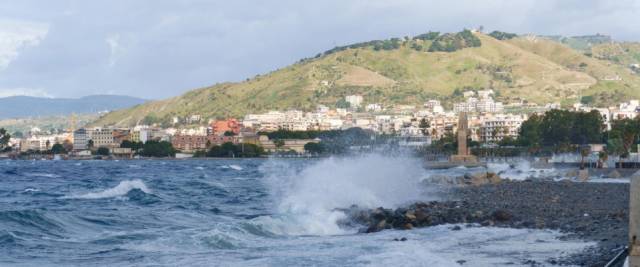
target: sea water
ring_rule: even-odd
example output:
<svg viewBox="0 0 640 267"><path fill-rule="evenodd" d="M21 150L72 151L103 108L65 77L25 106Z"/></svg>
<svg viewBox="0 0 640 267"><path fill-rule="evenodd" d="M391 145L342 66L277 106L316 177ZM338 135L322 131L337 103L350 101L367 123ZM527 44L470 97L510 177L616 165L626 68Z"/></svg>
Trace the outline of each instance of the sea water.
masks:
<svg viewBox="0 0 640 267"><path fill-rule="evenodd" d="M384 207L392 208L416 201L438 200L438 192L421 182L435 172L454 175L465 170L426 171L416 159L370 155L361 157L316 159L194 160L76 161L0 161L0 266L349 266L463 266L529 265L533 261L544 264L547 259L568 256L595 244L562 238L562 234L554 231L462 226L462 230L453 231L451 224L406 231L389 230L371 234L358 233L358 227L347 227L339 222L347 218L339 209L356 205L366 208ZM392 241L403 237L408 241Z"/></svg>

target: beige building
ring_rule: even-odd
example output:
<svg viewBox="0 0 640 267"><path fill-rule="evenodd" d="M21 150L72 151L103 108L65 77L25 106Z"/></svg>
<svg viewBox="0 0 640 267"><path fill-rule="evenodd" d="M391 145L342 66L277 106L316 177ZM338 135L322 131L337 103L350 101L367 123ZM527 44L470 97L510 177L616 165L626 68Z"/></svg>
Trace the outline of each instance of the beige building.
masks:
<svg viewBox="0 0 640 267"><path fill-rule="evenodd" d="M93 142L93 146L94 148L105 147L110 147L114 146L114 140L113 131L112 129L104 128L95 128L92 132L91 130L90 138Z"/></svg>

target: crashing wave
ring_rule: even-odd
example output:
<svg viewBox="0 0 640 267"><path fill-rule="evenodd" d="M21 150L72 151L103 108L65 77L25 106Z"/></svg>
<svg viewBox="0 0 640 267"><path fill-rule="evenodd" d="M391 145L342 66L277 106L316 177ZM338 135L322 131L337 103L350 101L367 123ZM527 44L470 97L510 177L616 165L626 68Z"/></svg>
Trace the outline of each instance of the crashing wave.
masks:
<svg viewBox="0 0 640 267"><path fill-rule="evenodd" d="M355 205L365 208L372 208L381 206L392 208L419 198L422 193L418 184L425 171L411 158L389 157L378 155L368 155L363 157L345 158L330 158L321 160L306 166L300 170L296 170L286 161L272 161L263 166L261 171L267 174L266 182L270 189L277 206L273 216L257 218L252 221L272 233L290 235L333 235L353 232L356 229L342 229L338 223L347 217L340 209Z"/></svg>
<svg viewBox="0 0 640 267"><path fill-rule="evenodd" d="M131 191L137 189L145 193L149 194L151 192L142 180L137 179L133 180L128 180L122 181L116 186L112 188L97 192L93 192L80 195L75 195L67 198L84 199L97 199L119 197L124 196Z"/></svg>

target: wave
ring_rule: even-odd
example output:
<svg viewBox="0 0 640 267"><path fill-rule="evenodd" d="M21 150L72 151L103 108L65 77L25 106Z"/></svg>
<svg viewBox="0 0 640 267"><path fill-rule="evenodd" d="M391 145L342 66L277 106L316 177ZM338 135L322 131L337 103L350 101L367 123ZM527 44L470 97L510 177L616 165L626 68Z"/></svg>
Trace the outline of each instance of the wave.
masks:
<svg viewBox="0 0 640 267"><path fill-rule="evenodd" d="M529 178L551 178L558 175L557 170L553 168L545 169L531 167L531 163L527 160L521 160L516 162L510 163L487 163L487 169L492 172L499 174L502 178L506 179L515 180L525 180Z"/></svg>
<svg viewBox="0 0 640 267"><path fill-rule="evenodd" d="M419 199L422 192L418 184L425 172L420 163L415 159L400 157L392 157L373 154L369 155L349 158L328 158L304 166L301 170L297 170L286 161L273 160L262 167L261 171L267 174L266 181L276 204L275 216L256 218L255 222L263 224L265 228L277 234L304 235L330 235L352 233L356 229L344 229L340 227L338 222L347 217L339 208L347 208L353 205L365 208L372 208L382 206L388 208L394 208L406 203Z"/></svg>
<svg viewBox="0 0 640 267"><path fill-rule="evenodd" d="M56 174L46 173L41 173L35 172L33 173L24 173L25 176L32 177L37 177L54 178L60 178L61 176Z"/></svg>
<svg viewBox="0 0 640 267"><path fill-rule="evenodd" d="M142 180L137 179L133 180L128 180L122 181L116 186L112 188L97 192L94 192L78 195L71 196L67 198L84 199L97 199L108 198L119 197L127 195L130 191L135 190L139 190L147 194L151 194L151 191Z"/></svg>
<svg viewBox="0 0 640 267"><path fill-rule="evenodd" d="M243 170L243 168L238 165L231 164L230 166L229 164L229 168L236 170Z"/></svg>
<svg viewBox="0 0 640 267"><path fill-rule="evenodd" d="M239 171L244 169L241 166L233 164L229 165L223 165L218 168L225 169L231 169Z"/></svg>
<svg viewBox="0 0 640 267"><path fill-rule="evenodd" d="M40 210L9 210L0 212L0 224L3 227L9 227L9 229L19 229L30 234L44 234L58 237L63 228L60 223L46 215L44 211Z"/></svg>

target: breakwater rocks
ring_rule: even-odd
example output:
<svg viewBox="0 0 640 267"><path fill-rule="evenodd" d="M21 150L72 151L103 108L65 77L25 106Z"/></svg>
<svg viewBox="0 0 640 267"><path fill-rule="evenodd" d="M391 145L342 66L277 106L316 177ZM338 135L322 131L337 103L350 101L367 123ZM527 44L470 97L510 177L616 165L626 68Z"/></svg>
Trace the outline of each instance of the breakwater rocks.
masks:
<svg viewBox="0 0 640 267"><path fill-rule="evenodd" d="M428 183L433 183L443 185L466 186L475 186L487 184L496 184L502 181L501 177L497 174L492 172L477 172L475 173L466 173L461 176L453 176L440 175L432 176L428 179L424 181Z"/></svg>
<svg viewBox="0 0 640 267"><path fill-rule="evenodd" d="M445 224L476 223L486 226L503 225L510 226L511 223L516 221L510 211L500 209L489 212L481 210L472 210L468 208L468 203L461 201L452 201L450 202L441 202L415 203L406 208L390 209L378 208L371 210L361 210L356 207L349 209L347 213L350 218L358 223L367 226L360 231L362 232L369 233L381 231L387 229L400 229L407 230L416 227L424 227Z"/></svg>
<svg viewBox="0 0 640 267"><path fill-rule="evenodd" d="M350 224L362 226L361 232L371 233L387 229L411 229L415 227L424 227L442 224L478 224L486 226L559 230L567 234L567 238L579 238L584 240L597 242L599 246L558 264L571 264L583 266L603 266L617 253L617 249L627 243L629 184L613 184L535 181L525 181L517 182L504 181L476 186L455 187L442 201L414 203L405 207L394 209L377 208L373 209L361 209L355 206L344 210L350 219Z"/></svg>

